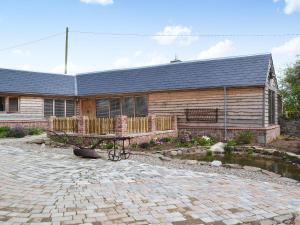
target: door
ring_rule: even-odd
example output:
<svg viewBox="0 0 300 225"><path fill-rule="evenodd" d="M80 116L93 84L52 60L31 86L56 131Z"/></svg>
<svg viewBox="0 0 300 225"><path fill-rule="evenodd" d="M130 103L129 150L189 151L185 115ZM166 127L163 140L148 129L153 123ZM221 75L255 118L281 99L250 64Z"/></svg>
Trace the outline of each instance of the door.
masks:
<svg viewBox="0 0 300 225"><path fill-rule="evenodd" d="M86 99L82 100L82 115L84 116L88 116L90 118L95 118L96 116L96 110L95 99Z"/></svg>

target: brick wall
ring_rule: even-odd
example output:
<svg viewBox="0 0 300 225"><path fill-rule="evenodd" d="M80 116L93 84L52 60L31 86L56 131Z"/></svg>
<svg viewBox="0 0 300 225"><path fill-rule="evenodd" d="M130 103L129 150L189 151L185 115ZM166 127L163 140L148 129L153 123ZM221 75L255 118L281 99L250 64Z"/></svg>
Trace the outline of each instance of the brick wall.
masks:
<svg viewBox="0 0 300 225"><path fill-rule="evenodd" d="M1 121L0 122L0 127L4 126L13 127L19 126L27 128L32 127L37 127L39 128L48 129L48 126L49 124L47 120L6 120L8 121L3 120Z"/></svg>

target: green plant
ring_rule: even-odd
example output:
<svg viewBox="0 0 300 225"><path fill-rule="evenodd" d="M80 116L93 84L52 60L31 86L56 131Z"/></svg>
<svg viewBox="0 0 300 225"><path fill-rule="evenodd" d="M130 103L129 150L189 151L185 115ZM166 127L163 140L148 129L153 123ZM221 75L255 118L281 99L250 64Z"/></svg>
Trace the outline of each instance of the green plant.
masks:
<svg viewBox="0 0 300 225"><path fill-rule="evenodd" d="M237 144L236 140L234 139L229 139L227 142L227 146L236 146Z"/></svg>
<svg viewBox="0 0 300 225"><path fill-rule="evenodd" d="M26 136L27 134L26 130L22 127L14 127L10 129L8 135L10 137L21 138Z"/></svg>
<svg viewBox="0 0 300 225"><path fill-rule="evenodd" d="M214 138L206 136L201 136L203 137L196 137L192 139L192 141L194 145L206 146L210 146L216 143L216 140Z"/></svg>
<svg viewBox="0 0 300 225"><path fill-rule="evenodd" d="M108 149L112 149L114 146L114 144L112 143L107 143L106 145L105 143L105 148Z"/></svg>
<svg viewBox="0 0 300 225"><path fill-rule="evenodd" d="M253 132L249 131L244 131L240 132L240 133L236 139L237 143L240 144L250 144L252 143L254 139L254 135Z"/></svg>
<svg viewBox="0 0 300 225"><path fill-rule="evenodd" d="M139 146L140 148L145 149L149 149L150 148L150 144L146 142L145 143L141 143Z"/></svg>
<svg viewBox="0 0 300 225"><path fill-rule="evenodd" d="M28 135L39 135L43 133L43 130L40 128L29 128L27 129Z"/></svg>
<svg viewBox="0 0 300 225"><path fill-rule="evenodd" d="M167 142L165 143L170 142L171 142L172 139L169 137L164 137L166 138L161 138L160 141L163 142Z"/></svg>
<svg viewBox="0 0 300 225"><path fill-rule="evenodd" d="M192 142L182 141L183 140L179 141L176 143L176 147L187 148L189 148L193 146L193 143Z"/></svg>
<svg viewBox="0 0 300 225"><path fill-rule="evenodd" d="M225 145L224 149L225 155L229 155L232 154L233 150L234 152L234 146L230 145L226 144L228 145Z"/></svg>
<svg viewBox="0 0 300 225"><path fill-rule="evenodd" d="M138 144L134 143L135 144L131 144L131 148L133 149L137 149L138 148Z"/></svg>
<svg viewBox="0 0 300 225"><path fill-rule="evenodd" d="M8 137L8 136L10 129L9 127L5 126L4 127L0 127L0 138L3 138Z"/></svg>
<svg viewBox="0 0 300 225"><path fill-rule="evenodd" d="M149 145L151 147L155 146L156 144L157 143L153 140L150 140Z"/></svg>

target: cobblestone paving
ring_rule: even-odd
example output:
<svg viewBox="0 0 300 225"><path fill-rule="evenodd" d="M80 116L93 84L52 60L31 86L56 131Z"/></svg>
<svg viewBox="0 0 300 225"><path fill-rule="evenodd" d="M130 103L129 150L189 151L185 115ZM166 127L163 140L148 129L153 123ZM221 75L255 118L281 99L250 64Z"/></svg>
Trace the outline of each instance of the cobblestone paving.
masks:
<svg viewBox="0 0 300 225"><path fill-rule="evenodd" d="M248 180L229 175L209 174L185 170L169 169L128 160L115 163L104 160L88 160L75 157L68 150L61 153L48 151L24 150L20 148L0 144L0 224L84 224L104 225L109 224L172 224L176 225L187 224L234 224L258 220L292 212L300 211L300 188L295 186L285 186L278 184Z"/></svg>

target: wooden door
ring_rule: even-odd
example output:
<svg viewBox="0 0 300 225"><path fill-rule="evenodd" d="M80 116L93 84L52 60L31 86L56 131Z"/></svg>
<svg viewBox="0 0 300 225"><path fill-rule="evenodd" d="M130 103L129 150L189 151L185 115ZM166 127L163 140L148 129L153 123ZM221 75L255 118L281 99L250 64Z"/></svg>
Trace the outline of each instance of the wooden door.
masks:
<svg viewBox="0 0 300 225"><path fill-rule="evenodd" d="M95 99L84 99L86 100L82 100L82 115L84 116L88 116L90 118L95 118L96 116L96 110Z"/></svg>

